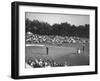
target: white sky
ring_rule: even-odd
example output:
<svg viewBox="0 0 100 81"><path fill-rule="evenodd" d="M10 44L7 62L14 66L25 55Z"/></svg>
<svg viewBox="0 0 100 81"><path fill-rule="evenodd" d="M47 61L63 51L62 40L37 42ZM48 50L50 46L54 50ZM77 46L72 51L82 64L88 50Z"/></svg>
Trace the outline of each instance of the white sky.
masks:
<svg viewBox="0 0 100 81"><path fill-rule="evenodd" d="M76 25L76 26L80 25L89 24L89 15L81 15L67 14L57 14L43 13L38 13L30 12L26 12L26 18L28 18L30 20L37 20L49 23L51 25L52 25L56 23L68 22L69 23L72 25Z"/></svg>

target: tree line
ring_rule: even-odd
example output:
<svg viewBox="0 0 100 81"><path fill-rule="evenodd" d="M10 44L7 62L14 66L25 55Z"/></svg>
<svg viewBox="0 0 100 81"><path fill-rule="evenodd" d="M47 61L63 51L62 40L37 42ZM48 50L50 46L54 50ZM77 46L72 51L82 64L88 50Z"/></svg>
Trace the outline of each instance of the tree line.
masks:
<svg viewBox="0 0 100 81"><path fill-rule="evenodd" d="M57 23L52 25L52 27L49 23L36 20L30 21L32 20L26 19L25 21L26 33L29 32L31 32L35 34L46 35L52 35L67 36L74 36L86 38L89 38L89 24L81 25L77 26L69 24L70 23L65 22L58 24Z"/></svg>

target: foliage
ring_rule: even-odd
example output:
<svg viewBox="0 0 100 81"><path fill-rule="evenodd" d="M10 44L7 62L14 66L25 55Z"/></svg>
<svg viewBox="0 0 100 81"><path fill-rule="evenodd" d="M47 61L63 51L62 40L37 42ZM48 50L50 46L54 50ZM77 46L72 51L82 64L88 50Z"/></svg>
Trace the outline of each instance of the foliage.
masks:
<svg viewBox="0 0 100 81"><path fill-rule="evenodd" d="M35 34L46 35L52 35L67 36L75 36L80 37L89 38L89 24L81 25L78 26L72 25L66 22L59 24L53 24L52 26L46 22L41 22L37 20L29 21L31 20L27 19L25 21L26 30L26 34L27 32L31 32Z"/></svg>

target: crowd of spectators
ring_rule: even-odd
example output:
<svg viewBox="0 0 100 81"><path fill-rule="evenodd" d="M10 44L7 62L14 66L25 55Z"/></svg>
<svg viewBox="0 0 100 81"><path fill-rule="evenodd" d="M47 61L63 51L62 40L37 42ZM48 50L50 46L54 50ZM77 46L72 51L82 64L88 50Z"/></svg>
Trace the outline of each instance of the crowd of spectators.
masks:
<svg viewBox="0 0 100 81"><path fill-rule="evenodd" d="M72 36L74 37L70 36L72 37L65 36L61 36L55 35L57 36L51 35L47 36L49 35L42 35L34 34L30 32L27 32L26 37L26 44L30 44L39 43L43 43L52 44L56 44L60 45L64 43L85 43L89 41L85 40L84 40L78 37Z"/></svg>
<svg viewBox="0 0 100 81"><path fill-rule="evenodd" d="M30 66L34 68L49 67L58 67L67 66L67 62L66 62L63 64L59 64L53 60L45 59L47 60L41 59L43 58L37 59L33 59L31 58L27 60L26 63Z"/></svg>

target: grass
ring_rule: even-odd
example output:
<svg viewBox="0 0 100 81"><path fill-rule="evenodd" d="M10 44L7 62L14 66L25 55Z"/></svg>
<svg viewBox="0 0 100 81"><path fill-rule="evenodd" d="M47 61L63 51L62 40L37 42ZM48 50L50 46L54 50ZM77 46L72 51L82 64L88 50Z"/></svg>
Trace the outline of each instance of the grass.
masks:
<svg viewBox="0 0 100 81"><path fill-rule="evenodd" d="M41 47L39 46L26 46L25 52L26 56L25 55L26 59L25 60L29 59L31 57L34 59L39 59L41 58L45 60L47 59L56 61L58 64L64 64L66 60L68 66L76 66L85 65L89 65L89 46L88 42L86 45L85 43L84 52L83 49L83 44L76 43L74 44L70 44L66 43L61 46L47 44L43 44L46 45ZM77 49L80 49L81 51L81 53L79 54L77 53ZM48 47L48 56L46 52L46 51L46 47Z"/></svg>

